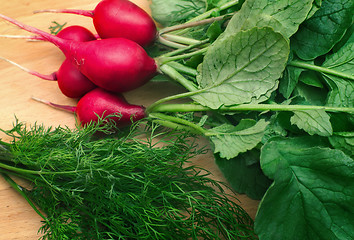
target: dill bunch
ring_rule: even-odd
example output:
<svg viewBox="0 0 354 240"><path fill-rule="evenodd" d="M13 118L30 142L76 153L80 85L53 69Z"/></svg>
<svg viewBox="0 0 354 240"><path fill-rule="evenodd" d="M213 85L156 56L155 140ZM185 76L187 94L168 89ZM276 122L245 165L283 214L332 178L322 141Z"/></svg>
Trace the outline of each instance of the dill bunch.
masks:
<svg viewBox="0 0 354 240"><path fill-rule="evenodd" d="M147 124L144 129L133 126L130 130L113 133L98 124L83 129L55 128L46 128L41 125L35 125L29 128L17 121L12 130L3 131L14 139L9 143L0 141L0 171L8 182L27 199L31 205L43 218L43 224L40 230L43 234L42 239L149 239L177 239L256 239L253 229L253 221L245 211L236 203L237 201L223 191L224 185L207 177L210 173L202 169L185 164L194 156L204 152L189 134L181 132L162 132L157 125ZM27 189L18 185L8 176L16 176L30 181L33 187Z"/></svg>

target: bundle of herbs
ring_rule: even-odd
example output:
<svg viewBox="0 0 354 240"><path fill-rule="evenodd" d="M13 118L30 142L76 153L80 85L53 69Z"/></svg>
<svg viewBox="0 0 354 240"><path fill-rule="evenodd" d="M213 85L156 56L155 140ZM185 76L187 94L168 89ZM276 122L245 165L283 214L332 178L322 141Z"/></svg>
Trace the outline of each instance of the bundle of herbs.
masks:
<svg viewBox="0 0 354 240"><path fill-rule="evenodd" d="M222 239L255 238L252 228L252 220L233 198L224 192L226 186L208 177L209 173L188 163L190 158L205 151L194 142L190 134L178 132L163 132L156 124L146 125L146 129L132 128L128 134L121 132L102 136L102 132L108 133L108 128L94 124L78 131L60 127L54 129L36 125L30 128L18 122L13 129L4 132L14 138L11 143L1 142L1 150L0 171L8 182L24 196L43 219L43 239L195 239ZM32 188L25 188L18 185L10 176L20 177L31 183Z"/></svg>

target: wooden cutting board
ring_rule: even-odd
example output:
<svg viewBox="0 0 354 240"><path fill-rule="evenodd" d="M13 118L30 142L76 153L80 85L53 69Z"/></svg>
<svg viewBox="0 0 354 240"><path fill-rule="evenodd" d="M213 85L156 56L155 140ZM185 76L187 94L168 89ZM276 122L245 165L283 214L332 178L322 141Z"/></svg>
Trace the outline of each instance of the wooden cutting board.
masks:
<svg viewBox="0 0 354 240"><path fill-rule="evenodd" d="M3 61L0 61L0 129L10 129L16 118L30 125L37 123L47 126L64 126L75 127L75 120L72 114L54 109L30 99L32 96L48 100L57 103L75 105L76 101L63 96L60 92L55 82L41 80ZM97 4L99 0L62 0L58 1L46 0L12 0L0 2L0 13L48 32L53 21L63 24L72 25L81 25L95 32L91 18L67 14L53 14L49 13L33 14L33 11L48 8L56 9L67 8L92 10ZM37 232L41 225L41 219L20 195L10 187L4 179L0 176L0 240L33 240L41 237ZM45 42L31 42L21 39L8 39L0 38L0 57L7 58L27 68L43 73L48 74L57 70L64 58L63 54L52 44ZM150 83L140 89L127 93L126 98L132 103L147 105L162 97L181 91L179 87L174 87L169 84L162 84ZM225 181L215 164L211 154L207 154L194 159L196 164L211 171L215 179ZM0 19L0 35L8 34L28 35L30 34ZM238 195L241 204L252 217L254 217L258 206L258 202L250 199L243 195ZM149 0L131 0L149 13ZM1 132L0 137L4 140L10 140Z"/></svg>

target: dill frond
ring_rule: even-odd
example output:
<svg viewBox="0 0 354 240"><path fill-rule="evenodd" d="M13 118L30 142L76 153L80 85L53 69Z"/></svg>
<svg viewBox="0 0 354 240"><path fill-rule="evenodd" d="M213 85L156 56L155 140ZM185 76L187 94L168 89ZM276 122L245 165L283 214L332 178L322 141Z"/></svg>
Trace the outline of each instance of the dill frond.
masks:
<svg viewBox="0 0 354 240"><path fill-rule="evenodd" d="M0 166L1 171L22 177L33 182L33 187L29 189L21 188L31 201L42 210L46 217L40 230L43 234L42 239L157 239L256 239L253 229L253 221L237 203L237 199L233 199L222 190L226 187L221 183L211 179L207 171L186 163L193 157L204 153L205 149L197 145L194 137L185 132L167 131L158 126L149 123L143 127L135 125L126 132L118 131L109 135L101 134L104 129L98 125L92 125L87 128L73 130L61 127L53 129L38 125L28 128L18 122L7 134L14 137L10 144L2 144Z"/></svg>

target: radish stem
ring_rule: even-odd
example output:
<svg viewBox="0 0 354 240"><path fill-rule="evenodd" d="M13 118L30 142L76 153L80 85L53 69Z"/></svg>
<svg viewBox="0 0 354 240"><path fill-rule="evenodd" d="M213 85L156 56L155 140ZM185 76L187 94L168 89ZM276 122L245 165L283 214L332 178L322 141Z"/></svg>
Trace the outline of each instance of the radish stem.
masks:
<svg viewBox="0 0 354 240"><path fill-rule="evenodd" d="M168 40L165 38L161 36L158 36L157 41L158 42L164 45L169 47L178 49L183 48L187 47L186 46L186 45L178 43Z"/></svg>
<svg viewBox="0 0 354 240"><path fill-rule="evenodd" d="M193 27L200 26L223 20L228 17L231 17L231 15L227 14L229 15L224 15L222 16L205 19L197 21L189 22L188 22L170 27L167 27L160 30L158 34L163 35L167 33L172 32L179 30L183 30L187 28L191 28ZM181 34L181 32L178 32L178 34Z"/></svg>
<svg viewBox="0 0 354 240"><path fill-rule="evenodd" d="M68 9L63 9L59 10L55 9L42 9L44 10L39 10L33 11L34 14L41 13L69 13L76 14L89 17L92 17L94 13L93 12L93 11L86 10Z"/></svg>
<svg viewBox="0 0 354 240"><path fill-rule="evenodd" d="M68 112L74 113L76 111L76 107L72 106L62 105L53 103L46 100L41 99L34 97L32 97L32 99L45 104L50 106L54 108L60 109Z"/></svg>
<svg viewBox="0 0 354 240"><path fill-rule="evenodd" d="M296 67L304 69L307 69L319 72L326 74L328 74L352 80L354 80L354 75L350 75L343 72L339 72L335 70L319 66L314 65L299 61L291 61L287 64L290 66Z"/></svg>
<svg viewBox="0 0 354 240"><path fill-rule="evenodd" d="M198 40L186 37L176 35L172 34L164 34L163 37L164 38L170 41L176 42L179 43L188 45L201 44L201 40Z"/></svg>
<svg viewBox="0 0 354 240"><path fill-rule="evenodd" d="M24 71L32 75L36 76L45 80L54 81L58 80L56 78L56 77L55 73L47 75L36 72L28 69L8 59L1 57L0 58L0 59L5 61L13 65L14 65Z"/></svg>
<svg viewBox="0 0 354 240"><path fill-rule="evenodd" d="M189 50L196 48L208 43L209 41L209 39L205 39L207 40L203 40L196 44L190 45L191 46L186 46L183 48L177 49L173 51L169 52L159 56L157 59L159 58L168 57L174 56L188 51ZM205 47L207 47L206 45Z"/></svg>
<svg viewBox="0 0 354 240"><path fill-rule="evenodd" d="M187 89L187 90L192 91L196 91L197 89L197 88L192 82L188 80L182 75L172 67L167 64L165 64L159 67L160 71L161 71L166 75L170 77L174 80L179 83Z"/></svg>
<svg viewBox="0 0 354 240"><path fill-rule="evenodd" d="M188 127L188 129L192 129L196 130L192 132L195 132L202 135L205 135L206 131L204 128L187 120L180 118L171 116L164 114L158 113L154 113L149 115L151 116L151 117L160 119L173 123L181 124ZM177 125L180 127L181 127L181 125ZM166 121L165 123L167 123Z"/></svg>
<svg viewBox="0 0 354 240"><path fill-rule="evenodd" d="M158 57L157 59L160 66L169 62L174 61L181 60L193 57L194 56L201 55L205 53L208 49L209 48L204 48L197 50L193 52L183 54L169 57L163 56Z"/></svg>
<svg viewBox="0 0 354 240"><path fill-rule="evenodd" d="M270 104L243 104L235 106L228 106L230 107L224 106L216 109L221 112L227 112L250 111L257 111L261 112L266 111L302 111L319 110L323 110L329 112L341 112L354 113L354 108L346 107L333 107L327 106L305 105L292 105ZM159 104L150 109L151 112L194 112L211 111L215 110L205 106L194 104Z"/></svg>
<svg viewBox="0 0 354 240"><path fill-rule="evenodd" d="M166 64L173 68L177 71L193 77L196 77L197 75L197 70L193 68L189 67L177 62L176 62L173 61Z"/></svg>

